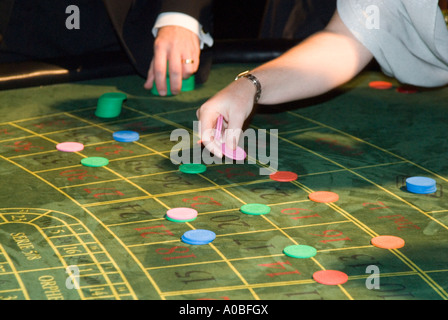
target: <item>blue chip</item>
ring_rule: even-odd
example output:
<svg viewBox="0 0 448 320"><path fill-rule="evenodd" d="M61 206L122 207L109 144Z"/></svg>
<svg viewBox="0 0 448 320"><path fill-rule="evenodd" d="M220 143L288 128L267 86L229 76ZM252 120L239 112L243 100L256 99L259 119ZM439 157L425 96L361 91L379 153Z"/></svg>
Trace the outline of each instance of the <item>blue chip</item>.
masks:
<svg viewBox="0 0 448 320"><path fill-rule="evenodd" d="M126 131L118 131L113 133L113 137L116 141L123 142L133 142L139 140L139 133L138 133L134 131L128 131L124 130Z"/></svg>
<svg viewBox="0 0 448 320"><path fill-rule="evenodd" d="M181 238L182 242L189 244L196 245L200 245L207 244L211 242L216 238L216 234L213 232L208 230L202 229L197 229L195 230L191 230L184 233Z"/></svg>
<svg viewBox="0 0 448 320"><path fill-rule="evenodd" d="M417 176L415 177L411 177L406 179L406 187L409 192L420 194L427 194L436 192L437 189L435 180L427 177L421 177Z"/></svg>

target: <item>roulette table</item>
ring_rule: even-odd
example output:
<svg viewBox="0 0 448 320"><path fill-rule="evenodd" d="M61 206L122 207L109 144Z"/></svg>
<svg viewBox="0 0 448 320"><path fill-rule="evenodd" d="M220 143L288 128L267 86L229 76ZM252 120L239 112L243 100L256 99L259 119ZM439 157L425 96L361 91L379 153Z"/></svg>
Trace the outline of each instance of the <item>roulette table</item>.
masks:
<svg viewBox="0 0 448 320"><path fill-rule="evenodd" d="M191 91L170 97L153 96L142 88L143 80L131 75L0 91L0 299L33 300L201 300L206 299L229 300L446 300L448 296L448 206L447 121L446 114L448 87L409 93L397 91L399 84L375 71L365 71L341 88L321 97L275 106L259 106L247 127L257 132L265 130L269 137L263 151L268 155L274 141L277 145L276 170L294 172L298 178L289 182L276 181L259 171L268 166L257 158L253 162L208 164L205 173L189 174L179 171L179 164L171 161L170 154L178 142L170 139L173 130L182 129L192 134L197 108L241 72L251 67L246 64L213 64L208 81ZM119 117L107 119L94 116L98 98L107 92L121 92L127 95ZM438 190L429 194L417 194L406 191L406 177L425 176L436 180ZM207 229L217 234L212 243L192 246L181 241L182 234L193 229ZM166 210L179 207L193 208L199 212L196 220L182 223L166 220ZM312 274L322 270L337 270L349 276L343 284L327 285L316 282ZM406 243L399 249L378 248L371 243L372 238L384 235L397 236ZM307 245L316 249L316 255L305 259L286 256L283 249L291 245ZM312 201L307 197L314 191L335 192L340 198L327 204ZM239 209L250 202L270 206L269 214L247 215ZM119 142L112 139L113 132L130 129L139 133L139 141ZM77 152L58 152L56 144L67 141L83 143L84 149ZM108 164L100 167L84 167L80 161L88 156L108 158ZM389 81L394 85L384 91L368 86L373 81Z"/></svg>

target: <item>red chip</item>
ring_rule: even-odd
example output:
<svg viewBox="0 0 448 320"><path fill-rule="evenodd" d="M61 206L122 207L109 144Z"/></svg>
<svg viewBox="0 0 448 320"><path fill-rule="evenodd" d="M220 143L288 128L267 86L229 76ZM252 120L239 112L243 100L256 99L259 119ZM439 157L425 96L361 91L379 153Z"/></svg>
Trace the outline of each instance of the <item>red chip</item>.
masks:
<svg viewBox="0 0 448 320"><path fill-rule="evenodd" d="M330 285L338 285L343 284L348 281L348 275L340 271L334 270L320 270L322 271L318 271L313 274L313 279L317 282L321 284Z"/></svg>
<svg viewBox="0 0 448 320"><path fill-rule="evenodd" d="M407 94L417 93L418 91L419 90L415 87L410 85L405 85L398 87L396 90L397 92Z"/></svg>
<svg viewBox="0 0 448 320"><path fill-rule="evenodd" d="M380 236L372 238L371 241L372 245L373 245L379 248L388 249L398 249L404 247L405 243L405 242L402 238L394 236L389 236L385 235L387 236Z"/></svg>
<svg viewBox="0 0 448 320"><path fill-rule="evenodd" d="M288 171L278 171L270 175L270 178L273 180L281 182L286 182L295 181L298 177L298 175L296 173Z"/></svg>
<svg viewBox="0 0 448 320"><path fill-rule="evenodd" d="M383 81L373 81L369 83L369 87L376 89L383 90L389 89L393 87L393 84L391 82Z"/></svg>
<svg viewBox="0 0 448 320"><path fill-rule="evenodd" d="M327 191L315 191L317 192L310 193L308 197L309 197L310 200L315 201L313 202L326 203L335 202L339 200L339 195L333 192Z"/></svg>

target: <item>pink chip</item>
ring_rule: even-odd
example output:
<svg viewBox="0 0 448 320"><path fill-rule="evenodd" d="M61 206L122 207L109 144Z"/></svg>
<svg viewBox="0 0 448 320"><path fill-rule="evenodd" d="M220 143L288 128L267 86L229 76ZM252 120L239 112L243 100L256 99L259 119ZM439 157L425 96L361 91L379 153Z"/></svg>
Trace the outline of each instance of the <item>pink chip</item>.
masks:
<svg viewBox="0 0 448 320"><path fill-rule="evenodd" d="M222 146L222 150L223 154L227 157L238 161L243 160L245 159L247 155L245 151L242 148L238 147L234 150L228 149L225 145L225 143L223 143Z"/></svg>
<svg viewBox="0 0 448 320"><path fill-rule="evenodd" d="M195 209L182 207L178 207L180 208L174 208L167 211L167 216L172 219L177 220L188 220L193 219L197 217L198 213Z"/></svg>
<svg viewBox="0 0 448 320"><path fill-rule="evenodd" d="M56 145L57 150L65 152L78 152L83 150L84 149L84 145L80 143L76 142L64 142Z"/></svg>

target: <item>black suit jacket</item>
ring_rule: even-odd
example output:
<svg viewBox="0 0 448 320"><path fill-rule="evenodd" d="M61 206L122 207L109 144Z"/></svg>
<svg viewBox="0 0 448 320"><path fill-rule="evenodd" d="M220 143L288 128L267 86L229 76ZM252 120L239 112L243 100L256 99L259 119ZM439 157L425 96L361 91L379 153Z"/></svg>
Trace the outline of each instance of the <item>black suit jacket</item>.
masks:
<svg viewBox="0 0 448 320"><path fill-rule="evenodd" d="M139 73L145 77L149 67L150 61L153 55L153 41L152 28L157 17L160 13L167 12L180 12L191 16L201 23L205 32L209 32L212 26L212 0L113 0L102 0L106 8L122 45L127 54Z"/></svg>
<svg viewBox="0 0 448 320"><path fill-rule="evenodd" d="M81 55L105 48L112 50L118 49L117 39L139 74L145 77L153 54L153 41L152 28L157 17L160 13L173 11L187 14L195 18L204 26L205 31L210 31L212 20L212 0L81 0L55 0L51 1L23 0L0 0L0 35L1 53L13 62L15 54L21 60L27 59L31 60L62 57L69 55ZM80 30L68 30L64 27L67 16L65 9L69 4L80 5L81 25ZM3 33L5 37L2 44L2 37Z"/></svg>

